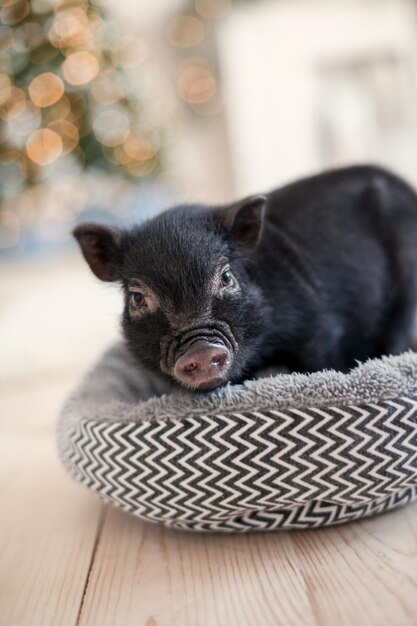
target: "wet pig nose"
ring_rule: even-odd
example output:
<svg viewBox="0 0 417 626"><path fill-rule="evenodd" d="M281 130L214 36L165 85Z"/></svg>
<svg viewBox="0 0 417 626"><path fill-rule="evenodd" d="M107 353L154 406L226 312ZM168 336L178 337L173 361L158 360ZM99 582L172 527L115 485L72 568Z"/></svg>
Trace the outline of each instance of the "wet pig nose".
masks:
<svg viewBox="0 0 417 626"><path fill-rule="evenodd" d="M228 349L223 345L211 343L204 341L197 341L176 361L174 369L174 377L185 385L196 387L209 388L216 381L222 378L230 364L230 354Z"/></svg>

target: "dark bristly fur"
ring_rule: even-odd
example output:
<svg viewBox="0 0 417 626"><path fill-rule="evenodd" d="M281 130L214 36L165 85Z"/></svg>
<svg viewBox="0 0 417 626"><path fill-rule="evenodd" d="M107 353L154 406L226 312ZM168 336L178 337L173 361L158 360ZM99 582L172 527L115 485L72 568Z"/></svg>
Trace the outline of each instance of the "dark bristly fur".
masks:
<svg viewBox="0 0 417 626"><path fill-rule="evenodd" d="M405 182L380 168L360 166L329 172L294 183L264 196L258 196L227 207L182 206L172 209L136 228L123 232L91 224L78 226L74 233L93 272L103 280L119 281L123 285L126 303L122 321L123 330L129 349L140 362L165 378L174 379L173 368L178 358L199 338L226 346L230 359L227 371L212 386L249 377L259 367L284 365L296 371L311 371L327 368L346 370L369 357L399 353L410 347L417 297L417 196ZM132 280L139 280L154 294L160 306L135 316L128 287ZM232 288L219 286L219 272L228 265L237 282Z"/></svg>

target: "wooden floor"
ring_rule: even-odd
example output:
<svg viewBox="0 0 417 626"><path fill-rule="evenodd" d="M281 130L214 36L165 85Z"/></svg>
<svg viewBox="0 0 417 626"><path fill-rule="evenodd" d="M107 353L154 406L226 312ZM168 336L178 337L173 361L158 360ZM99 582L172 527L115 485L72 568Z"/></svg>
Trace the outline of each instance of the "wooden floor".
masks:
<svg viewBox="0 0 417 626"><path fill-rule="evenodd" d="M118 510L105 506L93 495L70 479L60 466L55 450L54 425L57 411L76 378L72 371L43 375L1 383L0 479L2 508L0 519L0 624L22 626L92 626L251 625L406 626L417 625L417 505L412 506L372 519L326 530L239 536L199 535L168 531L142 522Z"/></svg>

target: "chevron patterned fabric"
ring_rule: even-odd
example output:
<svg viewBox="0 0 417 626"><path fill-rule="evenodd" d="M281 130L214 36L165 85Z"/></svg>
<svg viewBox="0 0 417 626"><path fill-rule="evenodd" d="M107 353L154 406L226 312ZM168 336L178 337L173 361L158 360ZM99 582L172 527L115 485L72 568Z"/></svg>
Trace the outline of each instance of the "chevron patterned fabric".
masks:
<svg viewBox="0 0 417 626"><path fill-rule="evenodd" d="M315 527L345 522L385 511L410 502L417 497L417 394L370 402L329 404L328 397L315 406L259 407L242 410L213 410L172 417L136 419L103 419L87 417L88 407L79 408L80 398L85 402L87 385L62 413L59 429L59 447L62 460L71 474L106 500L141 518L179 529L235 532Z"/></svg>

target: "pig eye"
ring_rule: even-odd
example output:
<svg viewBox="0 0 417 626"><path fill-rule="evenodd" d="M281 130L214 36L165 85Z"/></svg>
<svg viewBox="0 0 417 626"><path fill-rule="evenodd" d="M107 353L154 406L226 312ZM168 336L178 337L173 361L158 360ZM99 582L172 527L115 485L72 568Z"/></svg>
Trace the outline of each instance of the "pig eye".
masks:
<svg viewBox="0 0 417 626"><path fill-rule="evenodd" d="M134 292L131 294L131 298L133 302L136 306L143 306L145 303L145 298L143 294L141 292L137 291L138 292Z"/></svg>
<svg viewBox="0 0 417 626"><path fill-rule="evenodd" d="M147 299L144 294L140 291L131 291L130 294L129 304L129 308L131 315L135 317L142 316L148 311L148 303Z"/></svg>
<svg viewBox="0 0 417 626"><path fill-rule="evenodd" d="M227 286L231 284L233 279L232 272L231 274L230 270L226 270L222 273L221 278L222 284L223 286Z"/></svg>
<svg viewBox="0 0 417 626"><path fill-rule="evenodd" d="M138 284L136 280L132 285L129 285L128 303L129 307L129 312L132 318L138 319L157 310L159 306L159 302L157 296L147 285Z"/></svg>
<svg viewBox="0 0 417 626"><path fill-rule="evenodd" d="M228 292L234 290L238 289L238 285L237 281L229 267L225 267L221 273L219 279L218 291L220 293L227 290Z"/></svg>

